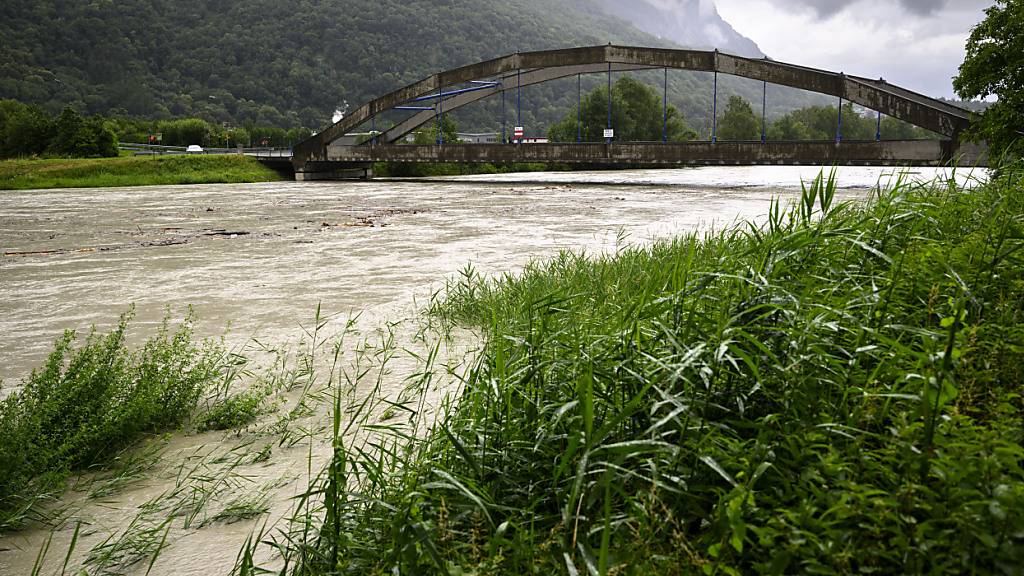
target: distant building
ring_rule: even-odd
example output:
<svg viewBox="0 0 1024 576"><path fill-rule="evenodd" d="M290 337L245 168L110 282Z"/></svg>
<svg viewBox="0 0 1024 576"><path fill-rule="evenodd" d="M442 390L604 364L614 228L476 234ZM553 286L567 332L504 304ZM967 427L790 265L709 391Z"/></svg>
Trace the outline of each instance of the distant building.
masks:
<svg viewBox="0 0 1024 576"><path fill-rule="evenodd" d="M500 139L500 135L497 133L489 133L458 133L457 136L462 143L475 144L489 144L498 143Z"/></svg>
<svg viewBox="0 0 1024 576"><path fill-rule="evenodd" d="M460 143L471 144L493 144L501 142L499 133L457 133L457 137ZM404 137L404 143L413 143L417 133L411 133Z"/></svg>

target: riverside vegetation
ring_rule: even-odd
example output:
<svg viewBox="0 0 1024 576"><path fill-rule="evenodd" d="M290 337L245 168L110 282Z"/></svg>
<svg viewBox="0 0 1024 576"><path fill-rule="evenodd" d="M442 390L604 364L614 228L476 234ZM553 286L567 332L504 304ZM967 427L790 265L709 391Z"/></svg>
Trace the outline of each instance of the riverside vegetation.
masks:
<svg viewBox="0 0 1024 576"><path fill-rule="evenodd" d="M989 183L966 189L954 180L917 184L901 180L875 191L868 202L834 205L835 178L819 176L790 210L775 202L764 225L746 224L593 257L568 252L516 274L488 280L468 269L431 303L431 317L442 326L476 326L486 345L455 398L443 404L430 432L419 439L390 415L379 420L363 408L369 400L335 401L334 459L309 489L283 539L256 533L239 556L238 573L256 573L254 548L265 538L284 554L286 570L301 574L550 574L1017 573L1024 562L1024 373L1024 202L1020 169L1006 169ZM407 418L421 418L413 401Z"/></svg>
<svg viewBox="0 0 1024 576"><path fill-rule="evenodd" d="M301 385L310 376L312 357L261 347L256 351L274 361L265 370L242 354L245 350L228 350L217 340L198 341L194 336L191 312L174 328L166 317L154 335L136 350L127 346L129 324L135 312L131 307L110 332L101 335L94 328L82 342L74 331L66 331L57 341L46 362L0 401L0 535L32 524L58 529L68 521L66 508L58 503L67 486L95 500L119 494L159 465L168 466L163 456L168 432L242 430L262 415L278 411L285 393ZM252 482L237 471L238 466L263 462L270 458L271 444L252 448L253 437L232 447L209 450L202 447L177 463L174 487L140 507L135 518L118 538L114 534L94 548L85 563L104 575L115 564L125 567L146 558L156 561L171 519L184 518L184 527L255 517L265 512L271 485L276 486L280 479L233 498L231 493ZM274 424L274 429L287 429L289 414ZM139 537L144 549L127 551ZM207 510L218 499L223 500L221 510ZM76 546L76 537L67 552L68 559ZM289 435L279 434L282 445ZM43 549L37 563L47 556Z"/></svg>
<svg viewBox="0 0 1024 576"><path fill-rule="evenodd" d="M221 378L223 354L216 345L194 343L190 316L173 332L166 320L158 332L137 351L129 351L125 342L130 311L109 334L90 333L79 347L75 348L77 333L68 330L58 339L44 366L32 372L21 388L8 394L0 403L0 533L37 517L38 506L63 491L63 483L70 473L113 461L118 452L145 435L173 429L190 416L202 394Z"/></svg>
<svg viewBox="0 0 1024 576"><path fill-rule="evenodd" d="M281 175L259 163L255 158L238 155L214 155L206 156L191 155L77 159L13 160L0 160L0 189L36 189L190 184L263 182L281 180Z"/></svg>
<svg viewBox="0 0 1024 576"><path fill-rule="evenodd" d="M333 404L333 422L318 430L333 442L335 456L297 501L287 525L255 532L238 555L236 574L261 573L256 548L269 543L280 556L282 573L608 574L875 573L1015 573L1024 562L1024 399L1020 390L1024 360L1024 203L1019 194L1024 172L1007 166L991 182L966 189L954 180L882 186L864 203L834 205L835 177L818 177L790 209L775 201L764 225L744 224L597 257L567 252L516 274L487 280L468 268L430 303L427 319L442 333L475 326L485 346L451 397L432 399L435 347L396 398L381 392L393 345L379 347L379 368L359 363L337 383L334 367L323 400ZM213 345L194 344L188 323L172 334L167 326L137 353L125 350L125 318L109 336L92 336L75 352L70 334L59 340L48 362L0 405L3 530L32 519L75 468L117 465L92 491L103 494L138 476L149 455L118 452L143 435L193 422L201 429L238 428L267 410L279 390L315 382L309 367L286 378L271 376L240 393L228 393L243 364ZM245 486L235 467L268 458L271 445L203 458L182 482L118 534L90 549L87 566L123 569L161 554L172 518L185 518L184 527L257 517L268 509L269 484L205 514L213 499ZM196 404L212 391L215 399L203 412ZM211 473L212 458L231 464Z"/></svg>

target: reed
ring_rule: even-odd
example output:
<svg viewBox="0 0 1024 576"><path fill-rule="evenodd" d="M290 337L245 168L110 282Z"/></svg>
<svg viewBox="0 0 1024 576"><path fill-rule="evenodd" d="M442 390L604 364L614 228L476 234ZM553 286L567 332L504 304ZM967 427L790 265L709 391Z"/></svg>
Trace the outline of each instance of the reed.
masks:
<svg viewBox="0 0 1024 576"><path fill-rule="evenodd" d="M276 545L290 555L287 570L296 574L493 574L566 573L570 574L1013 573L1024 564L1024 373L1024 202L1021 170L1007 170L990 183L963 188L953 180L919 184L901 180L875 191L867 203L835 204L835 174L816 178L792 208L775 203L764 226L744 225L597 256L566 252L514 274L488 280L468 269L432 302L432 316L439 325L476 327L487 344L457 393L429 420L410 415L405 428L335 403L335 457L304 497L324 504L295 517L302 526ZM371 441L354 441L353 425L378 431ZM241 573L257 570L247 559Z"/></svg>

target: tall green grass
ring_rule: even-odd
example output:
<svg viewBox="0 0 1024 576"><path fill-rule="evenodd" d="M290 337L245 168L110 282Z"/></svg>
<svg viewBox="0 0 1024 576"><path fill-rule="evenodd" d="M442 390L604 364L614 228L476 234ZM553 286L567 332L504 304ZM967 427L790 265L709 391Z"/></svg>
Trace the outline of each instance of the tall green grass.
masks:
<svg viewBox="0 0 1024 576"><path fill-rule="evenodd" d="M16 160L0 161L0 189L34 189L193 184L214 183L240 183L273 181L282 179L281 175L259 163L256 159L237 155L131 157L88 159Z"/></svg>
<svg viewBox="0 0 1024 576"><path fill-rule="evenodd" d="M567 253L496 280L482 279L469 268L434 304L432 314L445 322L478 327L487 344L455 403L424 438L394 429L388 439L355 449L337 433L335 459L305 497L325 499L319 525L288 537L289 569L301 574L726 574L853 573L1018 574L1024 564L1024 207L1021 171L1009 170L990 183L966 190L952 180L921 184L899 181L862 204L834 204L835 177L815 180L792 209L775 204L764 226L746 225L596 257ZM254 572L251 561L240 563L240 573ZM240 558L252 559L251 542Z"/></svg>
<svg viewBox="0 0 1024 576"><path fill-rule="evenodd" d="M166 320L155 335L134 352L126 344L126 333L131 313L123 315L116 327L104 336L93 331L76 347L77 333L66 331L57 341L43 368L33 371L19 390L14 390L0 402L0 532L16 527L37 515L40 503L61 492L69 473L114 461L119 452L144 435L174 429L192 414L201 396L222 378L222 351L216 344L197 344L192 337L192 320L190 316L174 331Z"/></svg>

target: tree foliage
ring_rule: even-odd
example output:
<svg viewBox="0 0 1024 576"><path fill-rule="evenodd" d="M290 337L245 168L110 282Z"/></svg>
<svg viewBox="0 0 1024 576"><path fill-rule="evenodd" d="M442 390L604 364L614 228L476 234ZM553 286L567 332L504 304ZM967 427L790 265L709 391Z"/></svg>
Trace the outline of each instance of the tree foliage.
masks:
<svg viewBox="0 0 1024 576"><path fill-rule="evenodd" d="M953 84L958 96L967 99L981 99L996 96L999 100L987 108L977 126L975 135L985 138L997 158L1005 152L1018 157L1024 150L1022 139L1024 135L1024 0L997 0L994 6L987 9L985 19L973 29L966 46L966 57Z"/></svg>
<svg viewBox="0 0 1024 576"><path fill-rule="evenodd" d="M624 76L615 82L612 88L611 105L611 124L615 132L615 139L621 141L645 142L661 141L666 125L668 141L683 141L692 139L697 135L686 123L678 109L670 104L667 110L667 126L664 121L665 115L662 96L654 89L630 76ZM575 108L559 122L552 126L548 133L550 140L558 142L575 142L579 134L584 142L603 142L603 134L608 125L608 89L602 86L587 94L583 99L581 108Z"/></svg>
<svg viewBox="0 0 1024 576"><path fill-rule="evenodd" d="M750 104L742 97L733 95L730 99L724 114L718 125L717 136L719 140L729 140L746 141L759 139L761 132L761 120L755 116Z"/></svg>
<svg viewBox="0 0 1024 576"><path fill-rule="evenodd" d="M65 108L57 119L52 119L36 106L30 106L11 100L1 100L0 105L0 157L6 158L44 155L72 157L117 156L118 152L117 136L103 118L97 117L84 118L71 108Z"/></svg>
<svg viewBox="0 0 1024 576"><path fill-rule="evenodd" d="M55 133L55 126L52 119L36 106L27 106L13 100L0 100L0 156L5 158L23 156L32 156L42 154L47 148Z"/></svg>
<svg viewBox="0 0 1024 576"><path fill-rule="evenodd" d="M835 140L838 133L843 140L873 140L878 136L886 140L935 139L936 135L928 131L887 116L882 117L880 129L875 112L858 110L848 101L843 107L841 131L836 107L818 106L796 110L785 115L770 124L767 131L767 139L775 141L826 140Z"/></svg>
<svg viewBox="0 0 1024 576"><path fill-rule="evenodd" d="M658 91L627 75L614 84L612 94L612 122L616 139L622 141L660 141L662 136L662 100ZM812 106L791 111L773 121L769 118L766 134L768 141L836 140L839 123L836 106ZM874 140L878 134L884 140L934 139L936 134L884 115L879 126L875 112L856 108L848 101L843 108L841 135L843 140ZM761 134L761 120L744 97L733 95L718 123L717 138L722 141L757 141ZM600 87L584 96L582 112L582 142L603 142L603 131L607 124L608 105L606 88ZM554 141L573 142L577 140L577 112L575 108L549 130L549 138ZM692 140L698 136L686 124L678 110L670 105L668 111L669 141Z"/></svg>
<svg viewBox="0 0 1024 576"><path fill-rule="evenodd" d="M432 122L422 127L422 129L414 133L413 138L413 143L417 145L433 145L439 143L438 134L438 127L436 122ZM449 115L444 115L441 129L444 143L453 144L459 142L457 122Z"/></svg>

